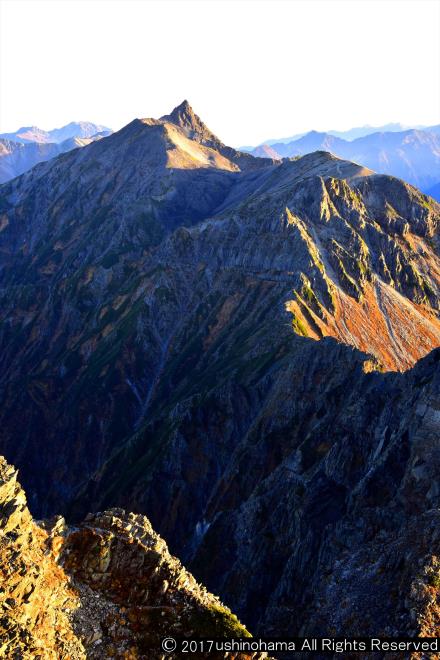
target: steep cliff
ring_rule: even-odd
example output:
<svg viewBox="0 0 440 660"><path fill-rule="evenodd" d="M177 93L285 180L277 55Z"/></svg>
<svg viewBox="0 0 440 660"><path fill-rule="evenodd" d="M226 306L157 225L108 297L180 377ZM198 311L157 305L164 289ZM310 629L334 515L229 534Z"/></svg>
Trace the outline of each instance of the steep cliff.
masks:
<svg viewBox="0 0 440 660"><path fill-rule="evenodd" d="M297 361L285 365L286 370L274 384L268 401L245 440L235 449L219 483L204 509L203 532L192 552L192 568L210 588L228 595L228 602L254 630L287 634L392 635L438 634L440 623L439 577L440 529L439 506L440 350L434 352L405 374L364 373L359 356L333 344L324 350L306 351L307 371L300 369ZM220 565L212 556L221 538L225 561Z"/></svg>

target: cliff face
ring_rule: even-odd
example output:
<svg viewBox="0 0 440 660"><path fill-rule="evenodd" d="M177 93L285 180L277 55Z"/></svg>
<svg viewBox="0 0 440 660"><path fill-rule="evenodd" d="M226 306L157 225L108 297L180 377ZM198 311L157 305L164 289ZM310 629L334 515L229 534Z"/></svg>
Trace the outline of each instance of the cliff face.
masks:
<svg viewBox="0 0 440 660"><path fill-rule="evenodd" d="M277 369L262 369L261 379L253 388L253 400L244 387L237 386L231 394L222 387L207 399L189 398L174 416L166 452L154 462L139 465L133 458L141 455L147 433L138 436L115 456L82 495L84 502L95 501L101 507L118 497L125 507L151 508L153 521L208 588L220 594L254 632L282 634L415 634L422 630L434 632L438 626L437 576L439 548L438 490L440 389L440 355L438 349L405 374L364 373L372 367L367 357L328 339L315 344L305 338L295 351L285 353ZM154 430L164 438L160 425Z"/></svg>
<svg viewBox="0 0 440 660"><path fill-rule="evenodd" d="M438 204L407 184L321 152L283 163L247 157L223 145L185 104L160 120L136 120L114 135L38 167L0 189L0 266L2 279L0 315L0 447L18 465L38 516L60 511L80 521L87 511L119 506L146 513L174 549L256 628L286 631L290 611L295 631L311 626L308 610L325 574L336 576L336 546L349 553L379 540L380 520L385 520L389 547L400 522L410 525L431 508L437 493L426 481L415 480L414 503L403 485L424 452L437 462L428 426L417 440L417 400L432 387L415 376L424 368L434 384L435 354L411 371L405 371L440 344ZM321 607L334 616L327 591ZM371 623L382 621L379 610L372 610Z"/></svg>
<svg viewBox="0 0 440 660"><path fill-rule="evenodd" d="M439 627L439 505L440 351L433 353L404 375L362 374L358 357L334 346L316 354L306 353L307 376L292 363L271 391L270 399L247 438L234 452L221 481L206 507L203 535L194 551L191 566L210 588L227 595L232 608L243 615L251 629L277 633L308 634L391 635L437 634ZM220 568L212 553L221 540L225 559ZM335 364L330 378L326 355Z"/></svg>
<svg viewBox="0 0 440 660"><path fill-rule="evenodd" d="M166 544L152 529L147 518L117 509L90 516L79 527L68 528L61 517L38 523L33 521L26 505L26 497L16 479L16 471L0 456L0 656L7 658L99 659L118 658L162 658L161 640L167 636L248 637L249 633L220 601L201 587L176 559L169 554ZM227 654L231 658L245 658L239 654Z"/></svg>

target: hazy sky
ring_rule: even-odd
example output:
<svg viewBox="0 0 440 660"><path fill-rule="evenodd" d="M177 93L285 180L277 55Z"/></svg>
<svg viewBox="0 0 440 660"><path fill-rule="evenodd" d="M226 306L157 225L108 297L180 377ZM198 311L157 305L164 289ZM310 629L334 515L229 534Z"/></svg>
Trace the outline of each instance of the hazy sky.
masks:
<svg viewBox="0 0 440 660"><path fill-rule="evenodd" d="M0 0L1 39L0 62L0 131L10 131L31 123L47 130L81 118L118 129L135 117L157 117L166 113L185 98L218 136L231 145L256 144L267 138L286 136L305 130L343 129L368 123L374 125L398 121L407 124L432 124L440 122L440 2L436 0L278 0L174 0Z"/></svg>

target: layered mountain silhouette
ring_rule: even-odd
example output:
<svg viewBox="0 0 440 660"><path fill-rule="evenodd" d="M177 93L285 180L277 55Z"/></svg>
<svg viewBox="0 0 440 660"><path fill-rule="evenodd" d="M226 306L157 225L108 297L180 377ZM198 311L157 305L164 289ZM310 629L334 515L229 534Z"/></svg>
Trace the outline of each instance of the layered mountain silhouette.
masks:
<svg viewBox="0 0 440 660"><path fill-rule="evenodd" d="M297 157L318 150L329 151L340 157L360 163L378 172L402 178L438 199L437 187L440 180L440 138L437 126L433 126L426 130L416 130L376 132L350 140L339 137L345 133L335 134L312 131L291 141L261 145L250 152L257 157L269 154L273 158Z"/></svg>
<svg viewBox="0 0 440 660"><path fill-rule="evenodd" d="M412 129L421 130L431 132L439 133L440 129L440 125L428 126L418 125L416 126L404 125L400 123L390 123L380 126L365 125L345 130L329 130L325 131L326 134L340 138L349 141L375 133L403 132ZM272 138L267 140L259 146L278 144L281 143L289 143L305 136L309 132L303 132L288 137L280 138ZM246 151L252 151L252 147L247 146L242 148Z"/></svg>
<svg viewBox="0 0 440 660"><path fill-rule="evenodd" d="M439 125L417 129L406 129L398 123L378 127L364 126L345 131L311 132L277 140L270 140L256 148L248 147L239 153L250 153L255 156L276 160L303 155L319 150L329 151L342 158L360 163L376 171L402 178L416 186L439 201L438 187L440 183L440 150ZM66 151L87 144L91 141L109 135L112 131L106 127L87 122L72 122L61 128L45 131L34 126L21 128L14 133L0 134L0 183L6 182L30 169L37 163L48 160ZM162 117L192 132L192 139L197 139L197 135L201 135L208 146L218 148L218 139L207 129L185 101L174 110L176 114Z"/></svg>
<svg viewBox="0 0 440 660"><path fill-rule="evenodd" d="M278 634L431 634L439 610L415 599L416 587L436 582L435 537L439 492L433 485L438 464L435 439L438 428L438 350L440 343L439 296L439 204L409 184L320 150L293 160L259 159L224 145L185 102L160 119L136 119L115 134L58 156L0 187L0 335L0 451L19 468L32 509L37 517L58 512L78 520L88 511L118 506L144 513L196 575L224 599L253 631Z"/></svg>
<svg viewBox="0 0 440 660"><path fill-rule="evenodd" d="M90 138L97 134L102 133L109 134L112 130L102 125L94 124L90 122L81 121L79 122L71 122L63 127L46 131L35 126L23 127L19 128L16 132L0 134L1 139L9 140L23 144L32 143L46 144L51 143L60 143L72 138Z"/></svg>
<svg viewBox="0 0 440 660"><path fill-rule="evenodd" d="M84 146L107 135L98 133L91 137L84 138L76 137L69 138L60 143L32 142L22 143L11 140L0 138L0 183L6 182L27 171L37 164L51 159L67 151Z"/></svg>
<svg viewBox="0 0 440 660"><path fill-rule="evenodd" d="M34 126L20 128L17 132L0 134L0 183L6 182L27 171L40 162L46 161L69 150L84 146L96 140L109 135L112 131L104 126L96 125L89 122L72 122L62 128L44 131Z"/></svg>

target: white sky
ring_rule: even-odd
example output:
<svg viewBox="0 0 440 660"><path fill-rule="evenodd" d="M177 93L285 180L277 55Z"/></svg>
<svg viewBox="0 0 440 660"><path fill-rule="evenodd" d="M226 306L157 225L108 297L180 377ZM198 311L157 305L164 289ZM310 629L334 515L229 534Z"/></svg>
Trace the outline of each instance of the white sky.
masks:
<svg viewBox="0 0 440 660"><path fill-rule="evenodd" d="M196 112L223 141L232 145L255 144L272 137L286 136L306 130L344 129L365 124L378 125L392 121L428 125L440 122L440 4L439 0L219 0L0 0L0 132L12 131L23 125L37 125L44 129L56 128L73 120L90 120L117 129L136 117L160 117L187 97Z"/></svg>

